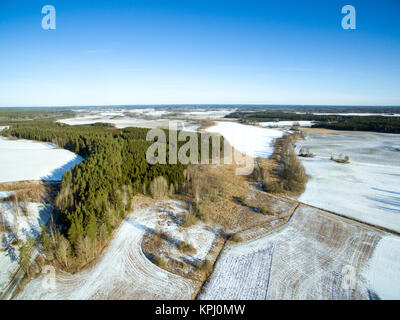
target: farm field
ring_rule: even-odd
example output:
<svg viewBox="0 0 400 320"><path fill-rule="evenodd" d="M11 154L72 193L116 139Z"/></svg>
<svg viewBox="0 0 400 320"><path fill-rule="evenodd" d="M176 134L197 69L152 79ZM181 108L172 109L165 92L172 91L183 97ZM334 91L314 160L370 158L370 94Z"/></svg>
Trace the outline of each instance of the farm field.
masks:
<svg viewBox="0 0 400 320"><path fill-rule="evenodd" d="M398 181L400 174L400 136L393 134L371 133L341 133L339 134L309 134L305 141L298 141L296 145L297 151L302 147L310 148L310 151L316 155L314 158L301 158L303 164L309 177L305 191L298 199L303 202L325 209L343 214L376 225L400 232L400 185ZM330 160L331 153L335 156L341 154L350 156L350 164L340 164Z"/></svg>
<svg viewBox="0 0 400 320"><path fill-rule="evenodd" d="M59 120L58 122L70 125L80 125L98 123L109 123L114 125L118 128L136 127L147 128L169 128L169 120L165 117L172 117L178 119L179 124L184 130L191 131L196 131L199 127L194 120L197 119L218 119L222 118L226 115L235 110L236 109L229 109L209 110L203 109L177 110L178 111L149 108L143 109L123 109L101 110L103 109L89 111L88 109L77 110L76 116L77 117Z"/></svg>
<svg viewBox="0 0 400 320"><path fill-rule="evenodd" d="M61 180L63 173L71 169L76 164L82 161L82 158L67 150L57 148L57 146L50 144L24 140L10 140L0 137L0 182L20 181L29 180Z"/></svg>
<svg viewBox="0 0 400 320"><path fill-rule="evenodd" d="M373 228L312 208L301 205L296 211L288 224L258 239L243 243L226 246L217 263L214 272L198 298L203 299L354 299L398 298L400 294L399 262L384 249L380 249L380 242L385 242L391 235ZM343 268L354 268L356 273L354 290L347 289L343 284L345 273ZM383 267L391 269L392 280L388 282L388 274L376 272ZM381 254L387 258L381 259Z"/></svg>
<svg viewBox="0 0 400 320"><path fill-rule="evenodd" d="M311 127L313 123L313 121L277 121L273 122L269 121L271 122L259 122L258 124L263 127L290 127L296 124L297 124L303 127Z"/></svg>
<svg viewBox="0 0 400 320"><path fill-rule="evenodd" d="M282 136L282 131L274 129L262 128L254 126L241 124L234 122L225 122L219 121L216 125L206 129L206 131L218 133L225 137L226 140L236 149L241 152L246 154L251 157L269 157L273 152L273 140Z"/></svg>
<svg viewBox="0 0 400 320"><path fill-rule="evenodd" d="M81 125L97 123L109 123L115 125L115 127L120 128L135 127L152 129L153 128L163 128L168 129L169 125L169 120L165 119L159 119L149 120L137 118L125 117L121 117L115 120L114 116L102 116L100 113L99 115L89 116L85 116L67 119L59 120L60 123L64 123L70 125ZM195 130L199 127L196 124L190 121L184 121L180 121L180 125L184 125L182 129L193 131L197 131Z"/></svg>

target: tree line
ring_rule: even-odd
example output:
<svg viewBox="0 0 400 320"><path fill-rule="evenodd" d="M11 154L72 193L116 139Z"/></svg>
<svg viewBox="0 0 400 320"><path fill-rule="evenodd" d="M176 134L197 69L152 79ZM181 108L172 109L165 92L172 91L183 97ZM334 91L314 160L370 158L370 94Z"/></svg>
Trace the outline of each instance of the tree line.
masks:
<svg viewBox="0 0 400 320"><path fill-rule="evenodd" d="M333 115L317 115L309 113L272 112L266 111L260 112L235 112L228 115L225 117L240 119L244 122L282 121L288 120L293 121L317 121L312 127L319 128L323 128L339 130L356 131L367 131L389 133L400 133L400 117L384 116L355 116Z"/></svg>
<svg viewBox="0 0 400 320"><path fill-rule="evenodd" d="M56 209L60 212L58 221L59 229L55 231L42 233L43 246L63 267L68 268L73 260L77 264L83 265L92 259L131 208L131 201L133 196L138 193L147 194L158 186L152 182L162 176L170 190L179 190L179 185L185 181L184 172L186 166L180 163L174 164L149 164L146 159L146 151L153 141L146 141L146 136L149 129L137 128L116 129L105 124L73 126L47 121L36 120L13 123L9 129L1 131L1 135L53 143L80 155L85 159L63 175L61 189L56 199ZM185 141L180 141L177 145L184 145ZM168 131L166 131L167 143L168 149ZM200 153L200 135L199 137L199 155ZM155 182L159 185L159 180Z"/></svg>

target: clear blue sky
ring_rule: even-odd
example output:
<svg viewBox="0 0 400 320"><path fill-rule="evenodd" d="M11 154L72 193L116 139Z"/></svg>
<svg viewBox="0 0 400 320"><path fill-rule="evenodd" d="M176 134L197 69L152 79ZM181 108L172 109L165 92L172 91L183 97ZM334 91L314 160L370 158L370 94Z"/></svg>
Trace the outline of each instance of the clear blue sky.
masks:
<svg viewBox="0 0 400 320"><path fill-rule="evenodd" d="M228 0L141 0L133 1L45 0L0 0L0 106L43 106L194 103L370 105L400 105L400 0L336 0L282 0L278 1ZM341 7L349 3L356 8L357 30L342 30L341 25ZM41 25L41 9L46 3L56 7L56 30L42 30Z"/></svg>

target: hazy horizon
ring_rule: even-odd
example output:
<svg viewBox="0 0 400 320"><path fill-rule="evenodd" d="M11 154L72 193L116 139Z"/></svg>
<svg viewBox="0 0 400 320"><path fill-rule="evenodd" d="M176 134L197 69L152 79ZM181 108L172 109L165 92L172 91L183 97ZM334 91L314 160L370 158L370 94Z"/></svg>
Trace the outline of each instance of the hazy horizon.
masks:
<svg viewBox="0 0 400 320"><path fill-rule="evenodd" d="M395 0L378 0L329 1L307 0L300 2L292 0L274 1L205 0L201 1L169 0L137 1L70 1L54 0L49 3L56 9L56 30L42 29L42 8L45 3L38 1L17 1L6 0L0 2L0 36L2 43L0 54L0 107L50 107L116 105L205 104L291 105L370 106L400 106L400 85L398 79L400 68L400 24L398 17L400 3ZM349 4L354 6L356 14L356 30L342 29L342 7Z"/></svg>

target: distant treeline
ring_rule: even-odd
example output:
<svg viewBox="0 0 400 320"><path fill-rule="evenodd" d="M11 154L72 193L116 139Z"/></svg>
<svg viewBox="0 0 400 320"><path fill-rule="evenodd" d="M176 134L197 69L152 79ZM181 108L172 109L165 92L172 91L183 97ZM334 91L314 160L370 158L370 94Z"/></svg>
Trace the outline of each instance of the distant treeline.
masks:
<svg viewBox="0 0 400 320"><path fill-rule="evenodd" d="M4 123L4 121L28 120L48 118L59 118L72 117L76 114L72 111L67 110L45 109L30 109L8 108L0 108L0 123Z"/></svg>
<svg viewBox="0 0 400 320"><path fill-rule="evenodd" d="M226 116L226 118L234 118L242 120L244 122L258 122L281 121L285 121L289 120L294 121L318 121L311 127L340 130L359 131L368 131L390 133L400 133L400 117L378 116L354 116L332 115L316 115L308 113L304 114L299 113L277 112L264 112L235 112Z"/></svg>
<svg viewBox="0 0 400 320"><path fill-rule="evenodd" d="M1 131L0 135L55 143L62 147L78 154L85 159L63 175L61 190L56 201L56 205L61 214L63 227L62 231L63 237L60 243L65 247L65 238L69 240L70 256L78 256L82 248L92 247L92 253L108 238L113 229L117 227L127 211L131 210L131 198L138 193L147 193L156 177L163 176L172 190L178 190L180 183L184 182L184 172L185 166L181 164L149 164L146 159L146 151L153 142L145 140L149 129L137 128L116 129L104 124L77 126L70 126L62 124L36 120L14 123L9 129ZM178 147L186 142L178 142Z"/></svg>

